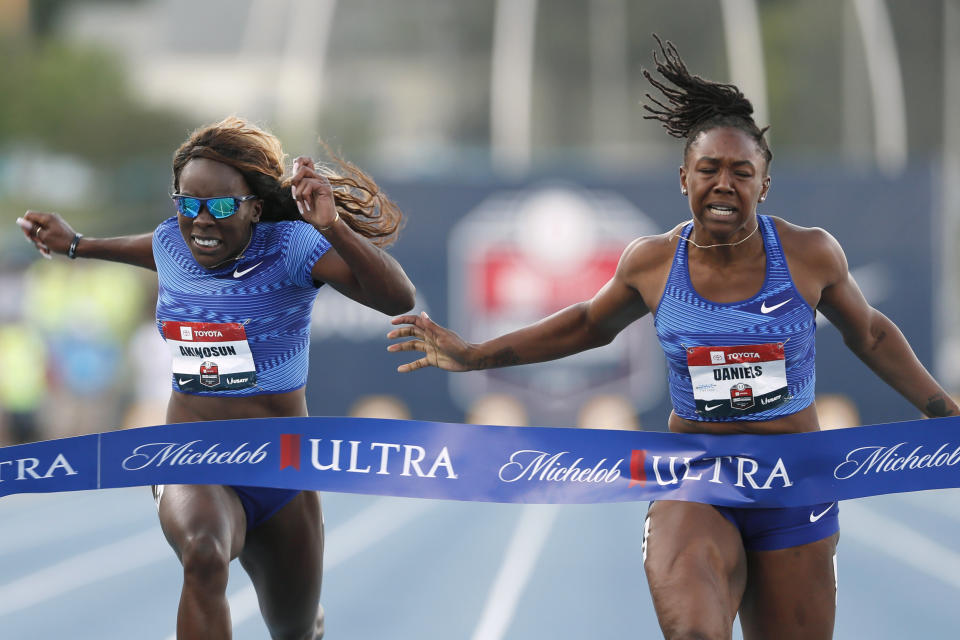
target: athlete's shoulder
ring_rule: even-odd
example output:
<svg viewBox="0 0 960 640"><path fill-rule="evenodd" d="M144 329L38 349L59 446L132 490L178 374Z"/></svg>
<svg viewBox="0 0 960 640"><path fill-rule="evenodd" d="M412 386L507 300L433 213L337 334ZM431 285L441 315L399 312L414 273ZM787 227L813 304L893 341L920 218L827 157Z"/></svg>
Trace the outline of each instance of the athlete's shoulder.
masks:
<svg viewBox="0 0 960 640"><path fill-rule="evenodd" d="M173 256L178 256L187 251L182 235L180 231L178 221L175 215L160 222L153 232L152 243L155 259L159 256L166 254Z"/></svg>
<svg viewBox="0 0 960 640"><path fill-rule="evenodd" d="M659 234L638 237L631 242L623 252L618 270L628 273L634 273L661 268L666 264L672 262L680 238L680 234L686 222L679 224L669 231Z"/></svg>
<svg viewBox="0 0 960 640"><path fill-rule="evenodd" d="M282 221L263 223L269 227L269 232L274 238L288 242L305 242L313 244L320 242L326 242L325 237L310 224L301 220L282 220Z"/></svg>
<svg viewBox="0 0 960 640"><path fill-rule="evenodd" d="M273 222L261 222L257 223L257 231L262 234L268 245L272 245L276 241L280 241L290 236L294 230L295 221L277 221Z"/></svg>
<svg viewBox="0 0 960 640"><path fill-rule="evenodd" d="M172 216L159 223L155 230L155 233L167 233L174 232L179 233L179 228L178 221L176 216Z"/></svg>
<svg viewBox="0 0 960 640"><path fill-rule="evenodd" d="M798 261L822 271L832 272L837 271L846 271L847 267L846 259L842 247L835 237L826 230L820 227L804 227L774 216L769 216L775 225L784 251L790 261Z"/></svg>

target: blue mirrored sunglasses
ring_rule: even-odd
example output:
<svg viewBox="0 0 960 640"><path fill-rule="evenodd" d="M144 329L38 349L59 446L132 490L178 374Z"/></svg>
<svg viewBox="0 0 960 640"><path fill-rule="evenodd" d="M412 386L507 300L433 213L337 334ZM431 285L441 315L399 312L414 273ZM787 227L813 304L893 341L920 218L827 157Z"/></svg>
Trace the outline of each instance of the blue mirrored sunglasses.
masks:
<svg viewBox="0 0 960 640"><path fill-rule="evenodd" d="M196 218L205 205L207 210L214 218L221 219L229 217L236 213L240 203L257 198L254 194L238 197L229 196L206 198L200 198L176 194L170 195L175 203L178 213L189 218Z"/></svg>

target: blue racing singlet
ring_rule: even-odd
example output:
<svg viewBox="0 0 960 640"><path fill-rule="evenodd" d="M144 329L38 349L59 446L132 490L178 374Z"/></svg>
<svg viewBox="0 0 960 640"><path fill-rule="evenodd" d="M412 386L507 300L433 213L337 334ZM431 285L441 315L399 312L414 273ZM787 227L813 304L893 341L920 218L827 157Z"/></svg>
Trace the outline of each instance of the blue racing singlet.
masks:
<svg viewBox="0 0 960 640"><path fill-rule="evenodd" d="M329 242L309 224L297 221L255 224L251 241L240 259L213 270L204 269L195 261L179 229L176 217L172 217L159 224L153 235L153 252L158 274L159 290L156 313L157 325L173 356L173 388L183 393L217 396L244 396L292 391L304 386L307 378L311 311L318 289L311 277L312 267L330 247Z"/></svg>
<svg viewBox="0 0 960 640"><path fill-rule="evenodd" d="M773 220L767 216L757 216L766 255L765 283L757 294L741 302L717 303L704 299L693 289L688 268L688 239L693 227L692 222L683 228L663 295L656 312L655 325L668 365L668 379L674 412L681 418L700 421L764 421L798 412L813 403L815 388L815 313L796 288L790 274Z"/></svg>

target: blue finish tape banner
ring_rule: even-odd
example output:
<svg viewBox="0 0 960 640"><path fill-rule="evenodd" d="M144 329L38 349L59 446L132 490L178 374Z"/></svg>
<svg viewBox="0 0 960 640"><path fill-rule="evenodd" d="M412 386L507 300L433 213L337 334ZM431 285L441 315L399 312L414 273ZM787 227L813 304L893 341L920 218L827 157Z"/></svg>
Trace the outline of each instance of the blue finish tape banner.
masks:
<svg viewBox="0 0 960 640"><path fill-rule="evenodd" d="M312 417L234 420L154 426L0 448L0 494L81 490L161 484L230 484L439 499L517 503L592 503L670 499L743 507L799 506L889 493L960 487L960 416L813 433L763 436L683 434L533 427L503 427L357 418Z"/></svg>

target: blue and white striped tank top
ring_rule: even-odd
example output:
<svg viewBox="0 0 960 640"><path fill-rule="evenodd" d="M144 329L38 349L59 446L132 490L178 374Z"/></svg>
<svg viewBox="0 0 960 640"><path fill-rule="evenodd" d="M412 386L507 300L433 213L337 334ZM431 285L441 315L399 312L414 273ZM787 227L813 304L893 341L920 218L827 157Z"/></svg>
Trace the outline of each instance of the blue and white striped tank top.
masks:
<svg viewBox="0 0 960 640"><path fill-rule="evenodd" d="M815 312L803 298L793 283L773 220L766 216L757 216L766 255L765 281L759 292L747 300L730 303L716 303L702 298L694 289L689 276L687 239L692 231L693 223L684 226L662 298L656 310L655 327L668 364L668 379L674 412L681 418L700 421L764 421L798 412L813 403L815 388Z"/></svg>
<svg viewBox="0 0 960 640"><path fill-rule="evenodd" d="M241 259L217 269L207 270L195 261L179 229L176 217L172 217L159 224L153 235L153 252L158 274L159 290L156 312L157 325L173 355L173 388L184 393L214 396L245 396L292 391L305 385L307 379L311 312L318 290L311 277L312 267L330 247L329 242L309 224L297 221L255 224L253 236Z"/></svg>

